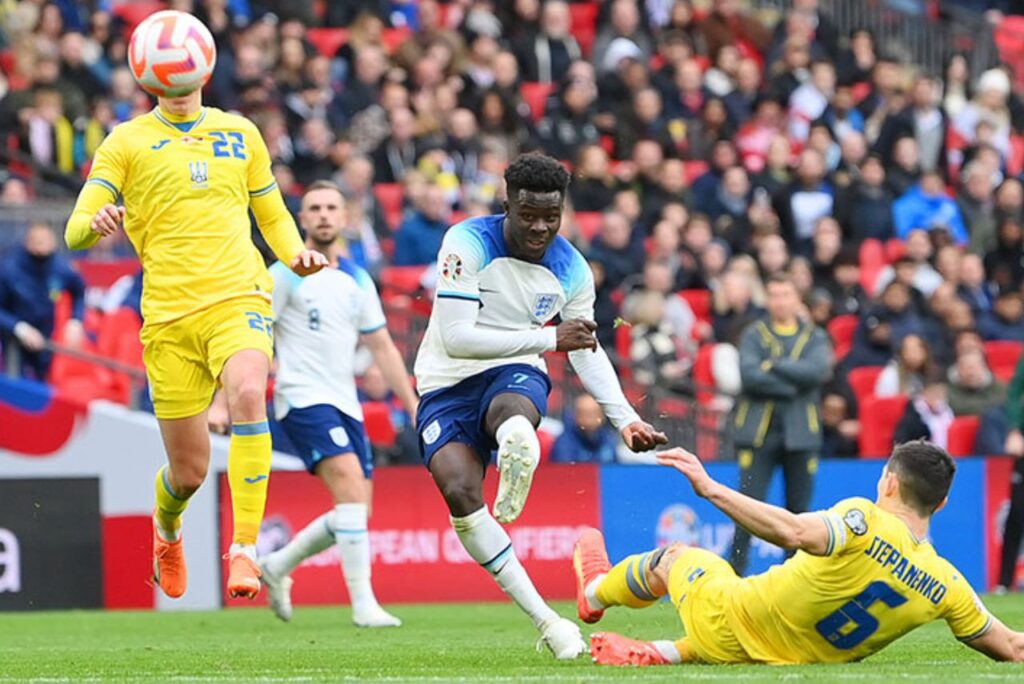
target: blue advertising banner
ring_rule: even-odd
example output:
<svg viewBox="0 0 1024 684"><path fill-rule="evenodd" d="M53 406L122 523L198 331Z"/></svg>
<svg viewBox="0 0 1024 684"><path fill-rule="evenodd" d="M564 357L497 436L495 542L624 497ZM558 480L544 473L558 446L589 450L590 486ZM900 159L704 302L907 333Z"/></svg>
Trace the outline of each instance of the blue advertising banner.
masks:
<svg viewBox="0 0 1024 684"><path fill-rule="evenodd" d="M695 495L682 475L664 466L605 466L600 469L601 518L609 552L613 562L629 554L678 541L707 548L727 559L730 554L734 528L733 522L706 501ZM956 566L979 592L986 587L985 492L985 460L957 459L958 468L948 506L937 514L929 536L936 550ZM832 460L821 462L811 509L825 509L844 498L859 496L875 500L876 484L885 462L879 460L859 461ZM755 538L752 543L748 573L756 574L785 559L784 550ZM735 463L708 464L708 472L717 480L734 488L738 483L738 468ZM780 505L784 502L781 471L778 471L770 487L768 501Z"/></svg>

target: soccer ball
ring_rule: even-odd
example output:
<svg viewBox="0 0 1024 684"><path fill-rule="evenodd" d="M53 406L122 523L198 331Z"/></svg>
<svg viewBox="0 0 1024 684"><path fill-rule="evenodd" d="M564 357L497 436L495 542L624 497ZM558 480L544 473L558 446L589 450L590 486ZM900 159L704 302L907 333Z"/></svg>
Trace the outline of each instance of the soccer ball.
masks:
<svg viewBox="0 0 1024 684"><path fill-rule="evenodd" d="M212 75L216 59L216 50L213 36L202 22L190 14L173 10L164 10L150 15L137 26L131 37L128 56L130 68L135 79L146 92L159 97L176 97L188 94L202 87Z"/></svg>

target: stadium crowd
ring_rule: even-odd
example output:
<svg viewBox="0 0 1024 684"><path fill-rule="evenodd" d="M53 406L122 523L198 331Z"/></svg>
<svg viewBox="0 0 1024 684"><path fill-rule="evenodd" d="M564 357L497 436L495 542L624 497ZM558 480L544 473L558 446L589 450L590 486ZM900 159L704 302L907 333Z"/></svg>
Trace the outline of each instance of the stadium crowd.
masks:
<svg viewBox="0 0 1024 684"><path fill-rule="evenodd" d="M605 2L454 0L357 0L321 3L299 0L177 0L169 6L194 12L211 28L218 45L218 66L204 96L207 104L241 112L258 124L272 154L276 180L293 210L305 184L331 177L344 189L350 213L345 237L352 255L385 283L394 267L423 267L434 261L445 229L461 217L502 211L501 170L516 153L540 149L564 161L574 173L562 232L588 256L597 283L599 336L635 386L699 397L709 383L720 392L706 401L723 410L740 388L736 349L745 326L765 316L765 281L782 272L792 277L803 299L803 316L829 330L837 362L821 403L826 456L853 456L867 451L878 421L896 413L902 438L926 435L946 446L956 419L968 417L969 453L1024 453L1020 407L1024 369L1010 383L1024 338L1024 101L1006 67L971 74L967 55L951 54L943 72L930 74L883 52L866 29L842 35L815 0L794 0L784 13L756 11L735 0L612 0ZM0 201L12 206L79 188L94 150L114 125L152 108L125 65L130 24L156 7L62 1L0 1L0 137L6 157ZM608 461L607 437L585 399L571 408L589 416L565 433L575 452ZM19 321L15 269L3 268L0 287L0 332L10 337ZM101 246L111 254L131 253L125 240Z"/></svg>

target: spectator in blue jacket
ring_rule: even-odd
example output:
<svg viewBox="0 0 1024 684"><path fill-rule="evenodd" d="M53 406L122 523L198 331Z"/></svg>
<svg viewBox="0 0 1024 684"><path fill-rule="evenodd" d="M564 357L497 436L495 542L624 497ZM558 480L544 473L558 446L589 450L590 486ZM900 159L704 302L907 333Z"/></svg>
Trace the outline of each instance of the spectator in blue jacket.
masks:
<svg viewBox="0 0 1024 684"><path fill-rule="evenodd" d="M1020 292L1013 290L1004 290L995 298L991 310L982 313L978 320L978 331L984 340L989 341L998 340L1024 342L1024 303Z"/></svg>
<svg viewBox="0 0 1024 684"><path fill-rule="evenodd" d="M46 379L52 356L45 348L47 341L54 333L56 302L65 291L72 297L71 317L63 331L63 344L74 347L80 346L83 336L84 293L85 285L81 277L62 256L56 254L56 237L51 227L44 223L35 223L28 228L22 245L14 248L4 260L0 269L0 336L5 347L12 347L19 353L18 369L21 376L42 380Z"/></svg>
<svg viewBox="0 0 1024 684"><path fill-rule="evenodd" d="M415 211L402 222L395 236L395 250L394 265L400 266L429 265L435 261L448 225L447 221L450 210L443 189L435 185L431 185L426 190Z"/></svg>
<svg viewBox="0 0 1024 684"><path fill-rule="evenodd" d="M603 412L596 400L588 394L581 394L574 403L574 415L566 421L565 429L554 443L550 459L554 463L592 463L603 464L615 462L619 438L614 429L605 421Z"/></svg>
<svg viewBox="0 0 1024 684"><path fill-rule="evenodd" d="M910 232L916 229L932 230L937 229L946 229L957 244L965 245L970 239L959 209L955 201L947 193L941 175L935 172L930 172L923 175L920 182L905 193L893 205L893 221L898 239L906 239Z"/></svg>

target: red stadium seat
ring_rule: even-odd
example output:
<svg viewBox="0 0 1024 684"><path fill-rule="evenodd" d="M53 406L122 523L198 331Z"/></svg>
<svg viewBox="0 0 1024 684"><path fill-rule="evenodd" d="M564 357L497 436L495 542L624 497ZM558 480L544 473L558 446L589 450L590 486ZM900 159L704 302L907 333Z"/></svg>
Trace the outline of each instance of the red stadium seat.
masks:
<svg viewBox="0 0 1024 684"><path fill-rule="evenodd" d="M860 417L861 429L859 436L859 449L861 457L887 458L891 453L895 429L902 417L908 400L906 396L879 398L872 395L864 399L861 403Z"/></svg>
<svg viewBox="0 0 1024 684"><path fill-rule="evenodd" d="M113 15L125 22L126 38L142 20L154 13L168 8L166 2L155 2L141 1L118 4L115 4L112 10Z"/></svg>
<svg viewBox="0 0 1024 684"><path fill-rule="evenodd" d="M375 197L380 204L384 214L392 231L395 231L400 226L403 210L403 196L404 190L402 185L398 183L376 183L373 188Z"/></svg>
<svg viewBox="0 0 1024 684"><path fill-rule="evenodd" d="M713 372L712 362L715 344L706 344L699 347L692 371L692 375L696 388L696 397L699 404L706 405L712 401L716 393L716 384Z"/></svg>
<svg viewBox="0 0 1024 684"><path fill-rule="evenodd" d="M599 2L581 2L570 4L571 24L571 30L585 58L590 58L593 43L596 37L596 22L600 7Z"/></svg>
<svg viewBox="0 0 1024 684"><path fill-rule="evenodd" d="M704 289L689 289L679 291L676 294L686 301L698 321L702 321L706 323L711 323L711 294L710 290Z"/></svg>
<svg viewBox="0 0 1024 684"><path fill-rule="evenodd" d="M537 435L541 451L540 458L540 462L544 463L549 461L554 444L557 438L548 431L543 429L537 430Z"/></svg>
<svg viewBox="0 0 1024 684"><path fill-rule="evenodd" d="M385 292L412 295L420 289L420 283L427 266L393 266L382 268L380 278L382 288Z"/></svg>
<svg viewBox="0 0 1024 684"><path fill-rule="evenodd" d="M306 36L309 41L318 51L321 55L329 58L333 58L339 49L346 41L348 37L348 30L344 28L309 28L306 32Z"/></svg>
<svg viewBox="0 0 1024 684"><path fill-rule="evenodd" d="M392 28L385 29L382 34L382 42L385 49L389 55L394 53L398 48L412 36L412 31L407 27Z"/></svg>
<svg viewBox="0 0 1024 684"><path fill-rule="evenodd" d="M889 263L893 263L903 256L906 252L906 245L902 240L895 238L891 238L885 244L886 258Z"/></svg>
<svg viewBox="0 0 1024 684"><path fill-rule="evenodd" d="M856 329L859 323L859 318L855 315L844 315L836 317L829 322L827 329L832 340L836 359L841 360L845 357L851 348Z"/></svg>
<svg viewBox="0 0 1024 684"><path fill-rule="evenodd" d="M534 82L523 82L521 85L521 92L524 102L529 106L534 122L539 121L543 116L545 112L545 104L548 97L554 88L554 84Z"/></svg>
<svg viewBox="0 0 1024 684"><path fill-rule="evenodd" d="M686 185L688 186L692 185L695 180L705 174L710 168L707 162L702 160L693 160L684 162L684 172Z"/></svg>
<svg viewBox="0 0 1024 684"><path fill-rule="evenodd" d="M601 212L575 212L575 219L581 236L588 242L592 241L598 232L600 228L603 216Z"/></svg>
<svg viewBox="0 0 1024 684"><path fill-rule="evenodd" d="M861 285L869 295L873 295L878 276L888 263L884 246L879 240L870 238L863 241L859 250L859 258L861 273Z"/></svg>
<svg viewBox="0 0 1024 684"><path fill-rule="evenodd" d="M1008 382L1012 379L1024 349L1024 344L1012 341L989 341L984 344L985 353L989 366L996 378L1003 382Z"/></svg>
<svg viewBox="0 0 1024 684"><path fill-rule="evenodd" d="M863 405L863 401L874 394L875 387L877 380L883 369L883 366L864 366L866 367L855 368L850 371L848 375L848 382L859 404ZM861 410L863 413L863 406L861 406Z"/></svg>
<svg viewBox="0 0 1024 684"><path fill-rule="evenodd" d="M395 445L397 435L390 416L390 408L387 403L374 401L375 402L367 402L362 405L364 416L364 424L371 444L383 447L390 447Z"/></svg>
<svg viewBox="0 0 1024 684"><path fill-rule="evenodd" d="M974 446L980 422L980 418L976 416L962 416L954 419L948 430L948 452L953 456L969 456L974 454Z"/></svg>

